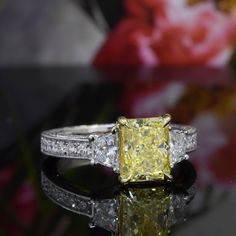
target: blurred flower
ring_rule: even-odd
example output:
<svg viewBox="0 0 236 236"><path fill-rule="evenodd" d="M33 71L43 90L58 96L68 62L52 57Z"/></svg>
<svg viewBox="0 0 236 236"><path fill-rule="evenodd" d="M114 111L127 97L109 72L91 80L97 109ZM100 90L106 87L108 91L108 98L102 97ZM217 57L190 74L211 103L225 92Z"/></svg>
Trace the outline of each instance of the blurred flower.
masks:
<svg viewBox="0 0 236 236"><path fill-rule="evenodd" d="M19 219L20 223L27 228L32 224L36 216L38 209L38 201L36 193L32 185L28 182L24 182L19 185L11 197L6 201L8 201L7 206L10 206L10 210L16 214L15 216ZM11 235L15 236L25 234L22 231L8 215L6 215L2 212L0 212L0 216L1 226L6 233L10 236ZM16 167L11 166L0 170L0 191L3 195L5 188L11 183L11 181L15 176L16 171Z"/></svg>
<svg viewBox="0 0 236 236"><path fill-rule="evenodd" d="M136 1L130 0L126 0L125 4L127 11L126 17L120 22L115 30L110 35L96 56L94 62L94 66L111 66L127 65L132 66L143 65L152 66L156 65L167 66L183 66L198 65L221 66L225 65L230 59L233 52L233 45L236 33L236 16L235 11L227 13L218 10L212 1L203 2L193 5L187 4L185 0L142 0Z"/></svg>
<svg viewBox="0 0 236 236"><path fill-rule="evenodd" d="M228 12L230 12L235 9L236 5L236 1L234 0L215 0L215 1L220 9L223 11Z"/></svg>

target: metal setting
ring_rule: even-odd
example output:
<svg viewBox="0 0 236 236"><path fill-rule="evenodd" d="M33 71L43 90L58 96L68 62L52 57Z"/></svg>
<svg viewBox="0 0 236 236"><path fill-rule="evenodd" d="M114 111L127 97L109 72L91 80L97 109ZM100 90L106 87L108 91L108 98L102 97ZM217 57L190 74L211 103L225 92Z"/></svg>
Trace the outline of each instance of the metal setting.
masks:
<svg viewBox="0 0 236 236"><path fill-rule="evenodd" d="M119 126L128 126L128 120L124 117L120 117L116 124L88 125L60 128L42 132L41 137L41 151L45 154L50 156L74 159L78 159L89 160L91 164L100 164L112 168L115 172L119 173L119 157L120 154L119 149ZM168 125L170 127L169 132L170 137L169 141L170 159L170 163L171 169L176 163L189 158L188 153L195 150L197 147L197 133L194 127L182 125L170 124L170 116L166 114L163 118L164 127ZM166 176L169 180L169 175Z"/></svg>

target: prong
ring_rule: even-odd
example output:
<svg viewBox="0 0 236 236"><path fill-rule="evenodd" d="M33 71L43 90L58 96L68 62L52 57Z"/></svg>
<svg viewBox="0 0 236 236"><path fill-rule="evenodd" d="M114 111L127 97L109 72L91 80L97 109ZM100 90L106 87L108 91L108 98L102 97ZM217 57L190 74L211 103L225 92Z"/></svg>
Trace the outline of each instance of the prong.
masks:
<svg viewBox="0 0 236 236"><path fill-rule="evenodd" d="M94 219L91 219L88 225L90 226L88 227L92 229L96 227L96 225L94 221L92 220Z"/></svg>
<svg viewBox="0 0 236 236"><path fill-rule="evenodd" d="M132 201L134 198L134 197L131 191L127 191L128 196Z"/></svg>
<svg viewBox="0 0 236 236"><path fill-rule="evenodd" d="M173 179L172 175L166 173L164 174L165 180L170 181L174 180Z"/></svg>
<svg viewBox="0 0 236 236"><path fill-rule="evenodd" d="M171 118L172 117L168 114L167 114L163 116L164 123L164 127L170 124Z"/></svg>
<svg viewBox="0 0 236 236"><path fill-rule="evenodd" d="M92 166L95 165L95 161L96 160L92 159L91 158L90 163Z"/></svg>
<svg viewBox="0 0 236 236"><path fill-rule="evenodd" d="M116 134L117 132L117 125L114 126L114 128L113 126L111 130L112 134Z"/></svg>
<svg viewBox="0 0 236 236"><path fill-rule="evenodd" d="M117 121L118 125L127 126L128 122L127 123L127 118L122 116L123 117L119 117Z"/></svg>
<svg viewBox="0 0 236 236"><path fill-rule="evenodd" d="M89 142L93 142L95 140L95 136L93 135L89 135L88 139L89 137Z"/></svg>
<svg viewBox="0 0 236 236"><path fill-rule="evenodd" d="M184 157L185 160L188 160L189 159L189 155L187 154L185 154Z"/></svg>

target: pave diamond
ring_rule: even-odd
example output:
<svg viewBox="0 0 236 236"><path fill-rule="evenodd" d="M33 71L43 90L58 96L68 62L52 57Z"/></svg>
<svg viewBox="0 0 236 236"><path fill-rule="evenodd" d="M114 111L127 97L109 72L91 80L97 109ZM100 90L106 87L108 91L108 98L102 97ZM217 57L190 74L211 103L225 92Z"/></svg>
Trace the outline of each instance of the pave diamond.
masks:
<svg viewBox="0 0 236 236"><path fill-rule="evenodd" d="M45 153L51 155L67 157L72 157L77 158L75 157L85 158L91 155L91 150L90 143L85 141L80 142L73 140L63 140L44 137L41 137L41 150Z"/></svg>
<svg viewBox="0 0 236 236"><path fill-rule="evenodd" d="M137 182L157 180L163 180L166 176L170 176L170 162L169 139L169 121L168 117L158 117L156 118L132 119L125 119L123 126L121 123L119 130L119 137L120 143L119 147L120 169L120 174L121 182Z"/></svg>
<svg viewBox="0 0 236 236"><path fill-rule="evenodd" d="M95 138L94 143L93 141L94 160L95 163L99 163L106 166L111 167L113 167L114 170L118 170L118 139L117 135L114 135L110 133L111 134L106 134Z"/></svg>

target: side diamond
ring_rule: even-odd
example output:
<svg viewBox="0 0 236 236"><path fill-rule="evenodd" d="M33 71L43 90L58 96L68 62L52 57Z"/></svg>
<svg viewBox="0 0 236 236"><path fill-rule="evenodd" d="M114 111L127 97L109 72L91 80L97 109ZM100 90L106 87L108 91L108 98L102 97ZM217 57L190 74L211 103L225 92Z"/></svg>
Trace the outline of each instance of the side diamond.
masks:
<svg viewBox="0 0 236 236"><path fill-rule="evenodd" d="M45 137L41 137L41 150L46 154L58 156L68 157L72 157L76 158L77 157L81 158L85 158L91 155L91 147L89 142L85 141L64 140L62 139L54 139Z"/></svg>
<svg viewBox="0 0 236 236"><path fill-rule="evenodd" d="M178 130L173 130L169 133L171 133L170 138L170 152L171 166L172 166L176 163L182 161L184 158L185 160L186 148L186 135L182 132Z"/></svg>
<svg viewBox="0 0 236 236"><path fill-rule="evenodd" d="M113 167L114 170L118 170L118 139L117 135L111 134L107 134L100 136L96 137L93 143L93 147L95 162L96 163L102 164L109 167Z"/></svg>

